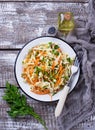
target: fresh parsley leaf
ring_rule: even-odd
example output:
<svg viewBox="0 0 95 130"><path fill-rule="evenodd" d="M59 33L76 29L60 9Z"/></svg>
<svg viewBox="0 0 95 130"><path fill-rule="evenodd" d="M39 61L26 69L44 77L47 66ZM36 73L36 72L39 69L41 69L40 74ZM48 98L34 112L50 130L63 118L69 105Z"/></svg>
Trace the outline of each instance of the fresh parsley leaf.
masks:
<svg viewBox="0 0 95 130"><path fill-rule="evenodd" d="M39 115L35 112L33 107L32 107L27 104L27 100L25 96L20 94L19 90L16 86L11 84L7 82L6 81L6 85L5 96L4 94L3 98L8 104L10 108L10 110L8 112L9 115L13 118L20 116L23 116L30 115L34 117L36 119L44 126L45 130L48 130L46 126L45 121L39 116L41 115Z"/></svg>

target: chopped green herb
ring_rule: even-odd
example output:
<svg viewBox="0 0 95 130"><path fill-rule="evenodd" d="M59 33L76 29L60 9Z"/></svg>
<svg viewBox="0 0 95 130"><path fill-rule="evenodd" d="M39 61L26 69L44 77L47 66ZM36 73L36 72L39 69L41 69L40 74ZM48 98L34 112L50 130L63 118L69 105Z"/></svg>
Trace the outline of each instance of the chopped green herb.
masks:
<svg viewBox="0 0 95 130"><path fill-rule="evenodd" d="M23 73L22 72L21 77L25 77L27 75Z"/></svg>
<svg viewBox="0 0 95 130"><path fill-rule="evenodd" d="M56 49L52 49L52 53L54 54L55 50Z"/></svg>
<svg viewBox="0 0 95 130"><path fill-rule="evenodd" d="M33 53L33 50L30 49L28 53L28 57L30 58Z"/></svg>
<svg viewBox="0 0 95 130"><path fill-rule="evenodd" d="M47 43L50 45L52 45L52 42Z"/></svg>
<svg viewBox="0 0 95 130"><path fill-rule="evenodd" d="M52 58L52 60L55 60L55 58Z"/></svg>
<svg viewBox="0 0 95 130"><path fill-rule="evenodd" d="M22 64L24 64L24 61L22 61Z"/></svg>
<svg viewBox="0 0 95 130"><path fill-rule="evenodd" d="M62 61L62 65L65 69L66 63L65 65Z"/></svg>
<svg viewBox="0 0 95 130"><path fill-rule="evenodd" d="M54 49L58 49L59 47L60 46L56 45L55 44Z"/></svg>
<svg viewBox="0 0 95 130"><path fill-rule="evenodd" d="M51 66L52 63L50 59L48 62L48 66Z"/></svg>
<svg viewBox="0 0 95 130"><path fill-rule="evenodd" d="M68 57L67 60L69 63L72 63L72 61L70 57Z"/></svg>
<svg viewBox="0 0 95 130"><path fill-rule="evenodd" d="M58 53L60 52L56 51L56 49L52 49L52 53L57 56L60 54Z"/></svg>
<svg viewBox="0 0 95 130"><path fill-rule="evenodd" d="M31 115L32 116L36 119L44 126L45 130L48 130L46 126L45 121L39 116L41 115L39 115L35 112L33 107L29 106L27 103L26 97L23 95L21 95L18 89L15 85L9 84L11 83L6 82L6 86L5 95L3 97L4 100L7 101L8 105L10 106L10 110L8 112L9 115L13 118L21 116Z"/></svg>
<svg viewBox="0 0 95 130"><path fill-rule="evenodd" d="M43 58L41 60L42 62L46 62L46 59L43 55Z"/></svg>
<svg viewBox="0 0 95 130"><path fill-rule="evenodd" d="M58 68L58 64L54 67L57 68Z"/></svg>
<svg viewBox="0 0 95 130"><path fill-rule="evenodd" d="M50 48L52 48L52 44L54 43L50 42L48 44Z"/></svg>
<svg viewBox="0 0 95 130"><path fill-rule="evenodd" d="M47 76L48 76L48 72L46 71L45 70L43 74Z"/></svg>
<svg viewBox="0 0 95 130"><path fill-rule="evenodd" d="M53 72L50 72L49 79L53 81L54 81L54 76Z"/></svg>
<svg viewBox="0 0 95 130"><path fill-rule="evenodd" d="M67 80L69 79L69 76L64 76L64 79Z"/></svg>
<svg viewBox="0 0 95 130"><path fill-rule="evenodd" d="M38 56L39 52L37 51L35 55L36 56Z"/></svg>
<svg viewBox="0 0 95 130"><path fill-rule="evenodd" d="M45 89L47 89L47 85L46 85L42 87Z"/></svg>
<svg viewBox="0 0 95 130"><path fill-rule="evenodd" d="M57 57L59 54L59 52L57 51L54 53Z"/></svg>
<svg viewBox="0 0 95 130"><path fill-rule="evenodd" d="M35 72L38 76L39 72L42 72L42 69L40 67L36 66L35 68Z"/></svg>

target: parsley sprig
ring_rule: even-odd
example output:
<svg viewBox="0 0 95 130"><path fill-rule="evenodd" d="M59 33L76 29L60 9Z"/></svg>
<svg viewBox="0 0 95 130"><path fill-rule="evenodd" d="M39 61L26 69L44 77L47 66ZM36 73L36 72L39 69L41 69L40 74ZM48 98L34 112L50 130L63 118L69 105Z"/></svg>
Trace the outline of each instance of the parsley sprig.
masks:
<svg viewBox="0 0 95 130"><path fill-rule="evenodd" d="M23 116L30 115L34 117L36 119L44 126L45 130L48 130L46 126L45 121L39 116L41 115L39 115L34 111L33 107L29 106L28 104L25 96L20 94L19 90L18 89L15 85L9 84L11 83L6 82L6 86L5 95L4 94L3 99L7 101L8 105L10 106L10 110L8 112L9 115L13 118L20 116Z"/></svg>

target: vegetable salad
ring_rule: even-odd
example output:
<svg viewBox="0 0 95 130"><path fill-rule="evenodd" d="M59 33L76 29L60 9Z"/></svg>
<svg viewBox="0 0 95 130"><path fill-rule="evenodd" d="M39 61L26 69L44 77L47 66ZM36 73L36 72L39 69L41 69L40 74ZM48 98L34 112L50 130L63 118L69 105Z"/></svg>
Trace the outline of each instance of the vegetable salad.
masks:
<svg viewBox="0 0 95 130"><path fill-rule="evenodd" d="M22 77L25 81L27 83L30 85L31 91L37 94L50 94L54 95L56 93L61 89L63 88L66 83L67 83L69 78L71 74L71 67L73 63L73 59L72 59L64 52L61 49L56 43L48 42L50 43L42 44L38 45L30 49L28 53L22 63Z"/></svg>

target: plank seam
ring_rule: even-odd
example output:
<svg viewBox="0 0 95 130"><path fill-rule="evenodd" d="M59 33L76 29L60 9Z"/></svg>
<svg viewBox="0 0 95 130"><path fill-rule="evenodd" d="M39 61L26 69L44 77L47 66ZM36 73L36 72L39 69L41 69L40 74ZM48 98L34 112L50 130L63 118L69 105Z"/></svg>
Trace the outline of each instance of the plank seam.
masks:
<svg viewBox="0 0 95 130"><path fill-rule="evenodd" d="M20 48L4 48L0 49L0 51L20 51L22 49Z"/></svg>
<svg viewBox="0 0 95 130"><path fill-rule="evenodd" d="M62 2L69 3L88 3L89 1L90 0L86 1L46 1L42 0L38 2L39 1L35 1L31 0L31 2L30 0L24 1L19 0L21 1L15 1L17 0L12 1L8 0L9 1L2 1L4 0L0 1L1 2L5 3L3 2L7 3L5 2L17 2L15 3L24 2L29 2L39 3L43 2L52 3L50 2L55 3L64 3Z"/></svg>

